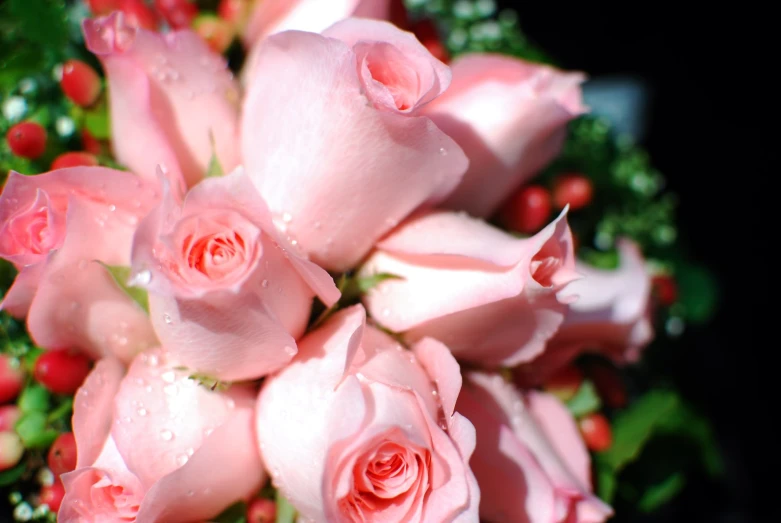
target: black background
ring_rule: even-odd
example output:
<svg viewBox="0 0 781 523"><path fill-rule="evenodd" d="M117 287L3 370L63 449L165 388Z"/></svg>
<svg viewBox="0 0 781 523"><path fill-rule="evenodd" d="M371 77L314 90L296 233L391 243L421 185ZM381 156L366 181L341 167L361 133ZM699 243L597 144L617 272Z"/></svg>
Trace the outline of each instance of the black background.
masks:
<svg viewBox="0 0 781 523"><path fill-rule="evenodd" d="M647 518L633 517L631 521L702 522L725 523L779 521L764 509L775 501L778 437L771 424L775 414L773 386L759 372L771 365L775 344L759 340L760 312L773 303L767 278L773 271L761 255L770 244L770 236L758 237L764 209L758 201L766 184L766 166L754 167L759 161L759 129L748 117L763 115L762 101L752 89L762 84L764 69L754 69L735 48L737 19L717 21L703 15L713 13L671 2L498 2L499 6L516 8L524 33L565 68L585 71L592 77L626 73L643 79L651 89L652 97L645 141L655 166L666 176L671 190L681 195L678 216L682 237L696 259L714 271L721 288L720 310L708 327L688 330L681 339L672 372L686 396L712 419L726 460L727 475L720 483L692 477L681 496L662 512ZM730 6L727 15L740 15L740 6Z"/></svg>

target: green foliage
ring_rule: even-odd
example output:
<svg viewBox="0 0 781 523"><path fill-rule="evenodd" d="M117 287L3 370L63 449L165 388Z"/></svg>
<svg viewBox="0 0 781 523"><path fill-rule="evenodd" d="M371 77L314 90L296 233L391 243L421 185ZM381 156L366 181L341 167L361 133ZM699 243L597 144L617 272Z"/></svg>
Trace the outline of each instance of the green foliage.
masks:
<svg viewBox="0 0 781 523"><path fill-rule="evenodd" d="M283 496L279 490L277 490L276 495L277 512L276 517L276 523L295 523L296 511L292 504Z"/></svg>
<svg viewBox="0 0 781 523"><path fill-rule="evenodd" d="M113 266L100 263L112 277L119 287L130 297L144 310L148 312L148 294L146 290L140 287L134 286L129 283L131 268L123 266Z"/></svg>
<svg viewBox="0 0 781 523"><path fill-rule="evenodd" d="M644 511L650 511L667 502L685 485L687 465L699 465L714 477L723 472L723 465L714 435L708 421L697 413L674 392L669 390L651 390L615 416L612 427L613 433L613 444L609 449L595 455L598 495L607 502L615 502L617 496Z"/></svg>
<svg viewBox="0 0 781 523"><path fill-rule="evenodd" d="M566 402L566 405L574 417L580 417L591 413L597 411L601 408L601 401L594 385L590 380L584 380L573 397Z"/></svg>
<svg viewBox="0 0 781 523"><path fill-rule="evenodd" d="M239 501L229 507L218 516L211 521L214 523L247 523L246 514L247 510L247 506L245 502Z"/></svg>

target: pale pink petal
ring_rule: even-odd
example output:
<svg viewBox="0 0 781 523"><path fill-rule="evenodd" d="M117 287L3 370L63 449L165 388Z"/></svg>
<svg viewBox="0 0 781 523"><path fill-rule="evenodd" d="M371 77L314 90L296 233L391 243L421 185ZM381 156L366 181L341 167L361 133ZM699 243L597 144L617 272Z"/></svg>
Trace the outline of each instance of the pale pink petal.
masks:
<svg viewBox="0 0 781 523"><path fill-rule="evenodd" d="M200 449L211 433L233 416L237 410L251 410L251 406L239 404L227 395L211 391L206 387L189 378L190 372L177 370L178 362L172 361L159 349L143 353L135 358L119 388L115 398L114 422L112 434L120 453L128 467L139 479L145 487L149 488L159 480L183 466ZM223 462L222 466L228 467L232 464ZM253 453L247 450L249 457Z"/></svg>
<svg viewBox="0 0 781 523"><path fill-rule="evenodd" d="M462 457L468 465L476 447L476 433L475 426L464 416L457 412L452 416L448 432ZM453 519L453 523L470 523L478 520L479 512L479 507L481 503L481 492L475 476L470 465L466 470L467 479L469 491L469 503L462 513L457 516Z"/></svg>
<svg viewBox="0 0 781 523"><path fill-rule="evenodd" d="M565 73L552 68L501 55L468 54L451 62L453 81L447 92L424 110L438 125L462 147L470 160L470 167L459 186L446 202L447 207L466 211L480 217L490 216L515 189L528 180L557 155L565 139L567 122L586 111L581 102L580 85L586 77L580 73Z"/></svg>
<svg viewBox="0 0 781 523"><path fill-rule="evenodd" d="M314 261L328 269L343 270L355 265L375 241L418 207L444 198L458 182L467 162L459 148L428 119L379 111L368 105L360 87L354 52L343 42L309 33L287 32L268 38L258 52L256 70L263 76L252 82L244 104L242 131L242 146L247 171L277 219L281 219L287 235ZM304 104L292 108L290 99L307 100Z"/></svg>
<svg viewBox="0 0 781 523"><path fill-rule="evenodd" d="M219 295L212 295L209 300L191 300L159 295L149 295L150 316L157 334L164 346L186 366L192 370L227 381L257 378L277 370L287 364L296 355L296 344L295 339L258 295L250 293L235 295L231 293L223 293ZM306 319L304 314L298 314L299 319L296 331L302 332ZM293 312L307 311L299 304ZM276 286L269 293L276 292Z"/></svg>
<svg viewBox="0 0 781 523"><path fill-rule="evenodd" d="M145 496L136 521L148 521L178 523L187 523L206 519L216 516L235 501L246 499L257 491L263 482L265 475L258 456L253 427L253 413L251 409L242 408L237 410L221 425L212 432L185 465L164 477L150 488Z"/></svg>
<svg viewBox="0 0 781 523"><path fill-rule="evenodd" d="M77 348L96 358L110 353L128 362L134 354L157 343L145 311L119 287L110 273L101 263L125 266L129 260L129 249L134 228L121 217L109 212L103 213L97 204L72 200L69 206L67 222L68 231L65 242L47 264L37 292L31 305L28 317L28 329L35 342L46 349Z"/></svg>
<svg viewBox="0 0 781 523"><path fill-rule="evenodd" d="M568 291L578 295L578 300L573 303L560 332L555 341L561 343L585 342L614 354L620 360L624 350L646 346L653 336L649 315L651 292L651 278L638 246L628 240L619 242L620 266L615 270L601 270L580 263L576 269L585 277L569 286Z"/></svg>
<svg viewBox="0 0 781 523"><path fill-rule="evenodd" d="M457 410L470 420L477 430L476 445L470 464L480 486L481 499L480 515L483 519L498 523L550 523L554 521L554 511L555 496L553 487L535 458L514 434L507 415L492 397L488 389L467 381L458 400ZM501 377L497 375L493 379L501 382Z"/></svg>
<svg viewBox="0 0 781 523"><path fill-rule="evenodd" d="M566 211L532 238L518 239L473 219L453 214L436 213L416 218L382 241L358 273L363 276L387 272L400 277L383 281L363 297L367 309L378 323L394 331L405 333L405 338L412 341L429 336L443 341L457 357L486 365L512 365L533 359L544 350L546 342L557 332L572 297L566 285L576 278L571 235L565 217ZM425 238L430 238L431 247L427 248Z"/></svg>
<svg viewBox="0 0 781 523"><path fill-rule="evenodd" d="M342 382L351 340L364 323L365 314L361 306L355 306L338 313L322 326L301 340L297 357L280 372L266 380L258 400L256 416L256 430L262 457L276 484L287 494L289 499L304 516L316 519L324 519L321 481L325 465L324 461L329 444L327 429L331 418L330 408L337 395L348 395L351 399L343 401L353 406L350 416L336 421L342 425L330 427L338 433L354 433L353 423L362 419L363 404L361 388L354 377L348 377L337 390L337 385Z"/></svg>
<svg viewBox="0 0 781 523"><path fill-rule="evenodd" d="M385 64L376 64L380 67L393 67L396 71L385 71L383 75L393 76L399 74L399 69L408 68L411 75L410 79L415 86L414 101L405 112L413 112L439 96L447 89L451 79L450 68L432 56L430 52L421 44L413 33L400 30L391 23L382 21L351 18L336 23L322 32L324 36L341 40L355 49L359 63L363 61L361 47L371 53L371 47L379 42L387 45L386 50L392 47L402 60L395 63L391 61Z"/></svg>
<svg viewBox="0 0 781 523"><path fill-rule="evenodd" d="M114 397L126 370L116 358L108 357L98 361L75 395L73 411L72 425L77 447L77 468L92 465L96 460L110 432L114 405Z"/></svg>
<svg viewBox="0 0 781 523"><path fill-rule="evenodd" d="M45 262L44 262L22 268L16 276L12 285L5 294L0 305L0 310L6 311L12 316L16 318L22 318L27 316L30 306L34 298L44 272Z"/></svg>
<svg viewBox="0 0 781 523"><path fill-rule="evenodd" d="M456 403L462 384L460 368L457 362L447 347L433 338L424 338L413 346L413 350L419 361L436 387L437 394L446 418L449 424L454 413ZM424 392L419 391L422 396Z"/></svg>
<svg viewBox="0 0 781 523"><path fill-rule="evenodd" d="M248 45L277 32L288 30L297 30L313 32L320 32L339 20L352 16L368 18L385 19L390 15L390 0L333 0L326 3L319 0L266 0L257 3L253 11L244 36L244 42Z"/></svg>
<svg viewBox="0 0 781 523"><path fill-rule="evenodd" d="M210 50L203 39L189 30L171 32L164 35L142 29L130 29L120 12L104 18L85 21L84 30L88 47L101 59L109 80L113 130L113 142L121 146L116 152L118 160L143 176L153 177L155 165L162 163L170 170L180 170L188 184L192 185L202 178L212 155L212 138L223 169L231 171L239 162L237 142L239 93L224 59ZM147 142L154 147L145 149ZM121 119L123 113L130 118Z"/></svg>

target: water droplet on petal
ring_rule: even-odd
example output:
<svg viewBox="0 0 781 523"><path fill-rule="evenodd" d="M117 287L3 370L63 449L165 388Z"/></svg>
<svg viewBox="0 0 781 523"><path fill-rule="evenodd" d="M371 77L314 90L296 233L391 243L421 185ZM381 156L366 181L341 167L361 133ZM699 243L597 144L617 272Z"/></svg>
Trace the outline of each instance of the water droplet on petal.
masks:
<svg viewBox="0 0 781 523"><path fill-rule="evenodd" d="M290 223L292 220L293 219L291 213L287 212L286 212L282 214L282 220L286 223Z"/></svg>
<svg viewBox="0 0 781 523"><path fill-rule="evenodd" d="M151 271L147 270L142 270L135 275L131 280L130 285L138 285L143 286L147 285L151 283L152 277Z"/></svg>
<svg viewBox="0 0 781 523"><path fill-rule="evenodd" d="M175 384L170 384L163 387L163 392L167 395L172 396L176 396L178 393L178 386Z"/></svg>
<svg viewBox="0 0 781 523"><path fill-rule="evenodd" d="M195 492L192 490L188 490L187 492L187 496L190 497L194 496Z"/></svg>
<svg viewBox="0 0 781 523"><path fill-rule="evenodd" d="M171 314L165 313L163 317L165 323L170 325L172 323L172 319L170 315Z"/></svg>
<svg viewBox="0 0 781 523"><path fill-rule="evenodd" d="M262 279L261 286L264 288L268 288L269 284L269 281L266 279L264 279L263 281Z"/></svg>
<svg viewBox="0 0 781 523"><path fill-rule="evenodd" d="M381 313L383 317L389 317L390 315L390 309L388 308L384 308Z"/></svg>
<svg viewBox="0 0 781 523"><path fill-rule="evenodd" d="M186 454L181 454L177 456L176 461L179 466L183 466L184 465L188 462L189 458Z"/></svg>
<svg viewBox="0 0 781 523"><path fill-rule="evenodd" d="M443 147L439 149L439 154L443 156L447 155L447 150Z"/></svg>
<svg viewBox="0 0 781 523"><path fill-rule="evenodd" d="M165 441L170 441L174 439L174 435L173 432L167 429L163 429L160 433L160 437Z"/></svg>
<svg viewBox="0 0 781 523"><path fill-rule="evenodd" d="M173 370L169 370L161 374L161 378L164 382L169 383L173 383L176 379L176 374Z"/></svg>
<svg viewBox="0 0 781 523"><path fill-rule="evenodd" d="M290 356L294 356L297 352L297 351L294 347L290 346L285 346L284 349L283 349L286 354Z"/></svg>
<svg viewBox="0 0 781 523"><path fill-rule="evenodd" d="M146 416L148 411L145 408L141 407L137 410L138 415L144 417L142 416Z"/></svg>

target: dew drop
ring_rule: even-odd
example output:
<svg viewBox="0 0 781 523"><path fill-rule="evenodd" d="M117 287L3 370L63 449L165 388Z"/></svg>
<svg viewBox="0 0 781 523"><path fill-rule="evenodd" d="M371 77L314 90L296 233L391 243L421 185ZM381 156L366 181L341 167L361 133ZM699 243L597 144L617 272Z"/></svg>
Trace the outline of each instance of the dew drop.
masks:
<svg viewBox="0 0 781 523"><path fill-rule="evenodd" d="M163 317L165 323L170 325L171 323L172 325L172 319L170 315L171 314L165 313Z"/></svg>
<svg viewBox="0 0 781 523"><path fill-rule="evenodd" d="M132 285L139 285L143 286L151 283L152 277L151 271L147 270L144 270L137 273L132 279L130 283Z"/></svg>
<svg viewBox="0 0 781 523"><path fill-rule="evenodd" d="M155 354L148 354L145 360L145 363L150 367L157 367L159 363L159 359L157 355Z"/></svg>
<svg viewBox="0 0 781 523"><path fill-rule="evenodd" d="M438 391L435 389L433 390L432 391L432 395L435 397L439 396L438 395Z"/></svg>
<svg viewBox="0 0 781 523"><path fill-rule="evenodd" d="M390 309L388 308L384 308L381 312L382 316L385 317L389 317L390 315Z"/></svg>
<svg viewBox="0 0 781 523"><path fill-rule="evenodd" d="M284 349L283 349L286 354L290 356L294 356L297 352L295 348L291 346L285 346Z"/></svg>
<svg viewBox="0 0 781 523"><path fill-rule="evenodd" d="M266 279L264 279L263 281L262 279L261 286L264 288L268 288L269 284L269 281Z"/></svg>
<svg viewBox="0 0 781 523"><path fill-rule="evenodd" d="M116 211L117 208L116 205L112 204L109 207L109 211L113 212Z"/></svg>
<svg viewBox="0 0 781 523"><path fill-rule="evenodd" d="M176 374L173 370L170 370L166 371L161 374L161 378L164 382L169 383L173 383L176 379Z"/></svg>
<svg viewBox="0 0 781 523"><path fill-rule="evenodd" d="M227 398L226 401L226 405L229 409L233 409L235 406L235 401L231 398Z"/></svg>
<svg viewBox="0 0 781 523"><path fill-rule="evenodd" d="M178 393L178 386L175 384L170 384L163 387L163 391L166 395L171 396L176 396Z"/></svg>
<svg viewBox="0 0 781 523"><path fill-rule="evenodd" d="M142 416L146 416L148 411L145 408L141 407L137 410L138 415L144 417Z"/></svg>
<svg viewBox="0 0 781 523"><path fill-rule="evenodd" d="M176 461L179 466L183 466L188 462L189 458L186 454L181 454L177 456Z"/></svg>
<svg viewBox="0 0 781 523"><path fill-rule="evenodd" d="M195 492L192 490L188 490L187 492L187 496L190 497L194 496Z"/></svg>
<svg viewBox="0 0 781 523"><path fill-rule="evenodd" d="M167 429L163 429L160 433L160 437L165 441L170 441L174 439L174 435L173 432Z"/></svg>
<svg viewBox="0 0 781 523"><path fill-rule="evenodd" d="M286 223L290 223L292 220L293 219L291 213L287 212L286 212L282 214L282 220Z"/></svg>
<svg viewBox="0 0 781 523"><path fill-rule="evenodd" d="M439 154L443 156L447 155L447 152L445 148L444 147L439 149Z"/></svg>

